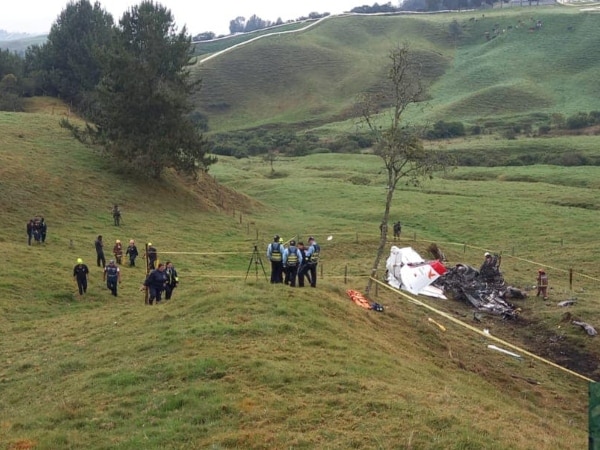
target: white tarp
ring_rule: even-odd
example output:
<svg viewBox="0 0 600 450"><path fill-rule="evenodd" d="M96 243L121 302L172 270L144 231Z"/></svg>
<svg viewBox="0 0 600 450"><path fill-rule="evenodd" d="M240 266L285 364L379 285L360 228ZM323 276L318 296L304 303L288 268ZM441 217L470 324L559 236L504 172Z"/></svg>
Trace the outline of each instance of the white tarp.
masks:
<svg viewBox="0 0 600 450"><path fill-rule="evenodd" d="M427 262L411 247L400 248L392 246L386 265L388 273L387 280L390 285L396 288L405 290L415 295L419 294L439 298L446 299L441 289L430 285L445 272L445 268L439 261Z"/></svg>

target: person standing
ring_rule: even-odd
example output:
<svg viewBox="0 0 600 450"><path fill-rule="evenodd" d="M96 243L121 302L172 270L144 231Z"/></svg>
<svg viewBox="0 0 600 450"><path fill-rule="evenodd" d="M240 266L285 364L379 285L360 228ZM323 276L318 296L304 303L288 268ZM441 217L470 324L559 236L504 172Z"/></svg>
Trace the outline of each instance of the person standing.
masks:
<svg viewBox="0 0 600 450"><path fill-rule="evenodd" d="M105 255L104 256L102 235L98 235L97 239L95 241L95 247L97 255L97 263L98 267L100 267L105 268L106 264Z"/></svg>
<svg viewBox="0 0 600 450"><path fill-rule="evenodd" d="M31 241L33 237L34 226L34 222L33 219L29 219L31 220L27 223L26 231L27 230L28 239L28 243L29 247L31 245Z"/></svg>
<svg viewBox="0 0 600 450"><path fill-rule="evenodd" d="M40 221L37 217L34 219L33 226L33 235L35 242L40 243L41 243L41 225Z"/></svg>
<svg viewBox="0 0 600 450"><path fill-rule="evenodd" d="M538 270L537 283L537 292L536 296L538 297L542 295L543 300L548 300L547 287L548 289L548 277L543 268Z"/></svg>
<svg viewBox="0 0 600 450"><path fill-rule="evenodd" d="M44 218L42 217L40 220L40 234L41 242L44 243L45 243L47 231L47 223L46 223Z"/></svg>
<svg viewBox="0 0 600 450"><path fill-rule="evenodd" d="M282 272L283 274L283 254L284 250L279 235L275 235L272 243L269 244L267 248L267 258L271 263L271 276L270 280L271 284L282 283L283 281Z"/></svg>
<svg viewBox="0 0 600 450"><path fill-rule="evenodd" d="M316 241L314 237L310 236L308 240L309 247L306 253L307 262L307 266L309 273L310 285L314 288L316 287L317 277L317 267L319 260L320 251L320 247Z"/></svg>
<svg viewBox="0 0 600 450"><path fill-rule="evenodd" d="M77 263L74 267L73 271L73 275L77 283L79 294L81 297L87 290L89 270L87 266L83 262L81 258L77 258Z"/></svg>
<svg viewBox="0 0 600 450"><path fill-rule="evenodd" d="M305 282L305 276L310 285L310 278L308 274L307 265L306 250L303 242L299 242L297 247L300 252L302 256L302 262L298 269L298 287L305 287Z"/></svg>
<svg viewBox="0 0 600 450"><path fill-rule="evenodd" d="M150 305L153 305L155 299L157 304L161 302L161 296L167 282L167 277L165 273L165 267L163 263L159 263L157 269L153 270L146 278L142 286L149 290L149 297L148 301Z"/></svg>
<svg viewBox="0 0 600 450"><path fill-rule="evenodd" d="M115 227L116 226L120 226L121 212L118 206L118 205L115 204L112 210L112 213Z"/></svg>
<svg viewBox="0 0 600 450"><path fill-rule="evenodd" d="M107 282L107 287L116 298L117 292L118 286L121 282L121 273L119 267L117 267L114 260L110 260L108 266L105 267L104 271L104 275L103 279Z"/></svg>
<svg viewBox="0 0 600 450"><path fill-rule="evenodd" d="M167 282L165 286L165 300L170 300L172 296L173 291L178 285L178 275L171 261L167 261L165 267L165 273L167 278Z"/></svg>
<svg viewBox="0 0 600 450"><path fill-rule="evenodd" d="M291 240L288 248L284 250L283 257L283 264L286 268L287 274L287 278L289 282L290 287L295 287L299 267L302 265L302 255L300 251L296 246L296 242L293 240Z"/></svg>
<svg viewBox="0 0 600 450"><path fill-rule="evenodd" d="M393 226L393 230L394 240L399 239L400 239L401 229L401 223L400 221L396 221Z"/></svg>
<svg viewBox="0 0 600 450"><path fill-rule="evenodd" d="M135 264L135 260L138 256L138 252L137 248L133 239L129 240L129 245L126 251L126 256L129 256L129 266L134 268Z"/></svg>
<svg viewBox="0 0 600 450"><path fill-rule="evenodd" d="M117 239L113 248L113 253L115 257L117 264L121 265L122 263L123 249L120 239Z"/></svg>

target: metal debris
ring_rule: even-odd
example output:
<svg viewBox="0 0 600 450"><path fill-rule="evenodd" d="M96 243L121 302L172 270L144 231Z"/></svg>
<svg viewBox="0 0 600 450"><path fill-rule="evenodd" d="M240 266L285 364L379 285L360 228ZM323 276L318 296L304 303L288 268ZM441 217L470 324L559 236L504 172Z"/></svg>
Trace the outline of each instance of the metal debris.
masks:
<svg viewBox="0 0 600 450"><path fill-rule="evenodd" d="M579 326L580 326L586 331L588 335L593 336L597 335L597 332L594 327L593 327L587 323L579 321L572 321L572 324Z"/></svg>

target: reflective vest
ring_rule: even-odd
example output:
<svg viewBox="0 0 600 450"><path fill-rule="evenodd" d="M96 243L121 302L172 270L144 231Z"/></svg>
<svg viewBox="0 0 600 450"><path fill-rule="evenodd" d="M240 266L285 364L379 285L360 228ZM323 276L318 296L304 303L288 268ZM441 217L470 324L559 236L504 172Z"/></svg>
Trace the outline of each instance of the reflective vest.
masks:
<svg viewBox="0 0 600 450"><path fill-rule="evenodd" d="M112 280L117 278L118 276L118 272L119 270L117 266L109 266L111 265L107 266L106 267L105 271L106 269L107 278Z"/></svg>
<svg viewBox="0 0 600 450"><path fill-rule="evenodd" d="M287 266L289 267L293 267L298 265L297 247L291 246L288 249Z"/></svg>
<svg viewBox="0 0 600 450"><path fill-rule="evenodd" d="M309 258L309 263L313 264L317 264L318 263L320 248L318 244L313 244L312 247L313 247L313 251Z"/></svg>
<svg viewBox="0 0 600 450"><path fill-rule="evenodd" d="M282 262L281 244L275 242L271 244L271 261L276 262Z"/></svg>

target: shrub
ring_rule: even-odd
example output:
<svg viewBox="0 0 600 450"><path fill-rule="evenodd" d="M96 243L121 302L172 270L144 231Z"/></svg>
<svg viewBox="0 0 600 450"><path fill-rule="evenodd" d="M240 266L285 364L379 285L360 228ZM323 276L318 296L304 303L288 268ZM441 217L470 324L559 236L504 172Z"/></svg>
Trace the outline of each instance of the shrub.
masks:
<svg viewBox="0 0 600 450"><path fill-rule="evenodd" d="M588 114L584 112L579 112L567 118L566 123L566 129L580 129L588 126L590 122L589 119Z"/></svg>

